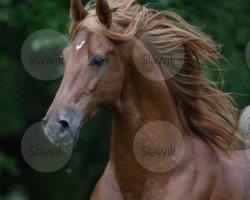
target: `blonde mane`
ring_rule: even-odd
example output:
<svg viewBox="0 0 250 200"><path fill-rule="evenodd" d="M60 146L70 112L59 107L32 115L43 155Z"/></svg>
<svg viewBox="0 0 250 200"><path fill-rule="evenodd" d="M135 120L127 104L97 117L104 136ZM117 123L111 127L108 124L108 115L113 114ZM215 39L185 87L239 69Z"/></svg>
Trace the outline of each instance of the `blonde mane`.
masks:
<svg viewBox="0 0 250 200"><path fill-rule="evenodd" d="M135 0L109 0L108 3L113 13L112 18L113 25L108 29L100 23L96 15L94 2L90 2L86 7L89 14L83 21L77 24L72 24L71 31L72 37L79 29L85 29L103 36L113 41L120 42L126 41L135 37L142 38L155 48L156 52L160 54L169 53L169 46L174 47L179 45L183 45L185 52L185 61L182 67L178 73L167 81L180 116L183 123L185 125L212 146L216 147L224 152L229 150L230 145L238 139L237 134L237 119L238 111L233 100L229 95L224 93L217 89L216 85L208 80L205 76L204 62L217 67L218 60L221 56L218 50L219 46L214 43L212 39L187 23L181 17L174 13L169 11L162 12L139 5ZM119 25L120 29L114 25Z"/></svg>

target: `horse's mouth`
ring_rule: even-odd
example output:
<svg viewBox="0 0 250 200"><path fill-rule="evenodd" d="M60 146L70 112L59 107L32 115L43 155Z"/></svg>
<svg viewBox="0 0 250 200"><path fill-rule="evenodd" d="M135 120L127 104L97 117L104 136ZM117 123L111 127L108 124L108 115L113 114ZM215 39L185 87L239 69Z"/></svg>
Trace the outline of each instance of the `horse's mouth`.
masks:
<svg viewBox="0 0 250 200"><path fill-rule="evenodd" d="M78 140L80 134L80 130L82 126L92 118L98 114L101 109L97 106L93 111L89 111L86 109L83 111L74 107L68 107L70 106L66 107L56 107L48 111L47 114L41 123L42 123L43 131L46 136L52 144L57 145L68 145L75 144Z"/></svg>

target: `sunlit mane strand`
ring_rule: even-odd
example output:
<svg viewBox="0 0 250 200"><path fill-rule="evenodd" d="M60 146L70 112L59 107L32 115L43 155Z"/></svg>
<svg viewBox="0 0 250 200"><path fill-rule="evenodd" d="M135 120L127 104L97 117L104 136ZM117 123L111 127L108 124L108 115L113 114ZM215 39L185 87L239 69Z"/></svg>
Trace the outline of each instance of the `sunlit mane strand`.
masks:
<svg viewBox="0 0 250 200"><path fill-rule="evenodd" d="M141 6L134 0L108 0L110 7L113 12L112 19L112 24L110 28L107 28L101 24L96 15L94 2L91 2L86 6L89 13L87 17L81 22L77 24L73 24L71 28L71 35L74 36L77 31L81 29L85 29L103 36L111 40L121 42L126 41L134 37L141 38L154 47L157 53L162 54L169 52L169 46L176 47L174 46L183 45L185 49L185 62L178 74L167 81L174 98L177 109L183 123L199 136L212 146L216 147L224 152L226 152L231 144L239 138L236 137L237 129L237 109L233 100L229 95L218 90L214 84L206 79L202 67L204 63L212 64L217 67L217 61L221 56L218 50L219 46L214 43L209 37L190 25L175 13L167 11L161 12ZM115 24L119 25L119 30ZM163 71L169 69L162 69Z"/></svg>

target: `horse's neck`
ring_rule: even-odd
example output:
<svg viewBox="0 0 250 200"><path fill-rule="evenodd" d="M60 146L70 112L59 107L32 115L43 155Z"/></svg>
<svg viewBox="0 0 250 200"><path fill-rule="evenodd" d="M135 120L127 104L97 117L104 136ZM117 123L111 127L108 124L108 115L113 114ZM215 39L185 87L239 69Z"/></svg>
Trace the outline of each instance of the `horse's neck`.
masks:
<svg viewBox="0 0 250 200"><path fill-rule="evenodd" d="M169 122L182 130L181 124L175 107L166 84L164 81L160 82L151 81L137 72L135 68L132 68L128 77L130 79L125 81L125 85L121 96L114 109L113 128L112 134L111 151L110 161L115 168L116 177L123 193L129 194L133 193L137 196L141 195L144 186L148 183L148 184L155 179L159 180L159 175L155 175L158 173L151 173L138 164L133 153L133 141L135 136L141 127L146 124L153 121L158 120ZM165 176L163 181L167 181Z"/></svg>

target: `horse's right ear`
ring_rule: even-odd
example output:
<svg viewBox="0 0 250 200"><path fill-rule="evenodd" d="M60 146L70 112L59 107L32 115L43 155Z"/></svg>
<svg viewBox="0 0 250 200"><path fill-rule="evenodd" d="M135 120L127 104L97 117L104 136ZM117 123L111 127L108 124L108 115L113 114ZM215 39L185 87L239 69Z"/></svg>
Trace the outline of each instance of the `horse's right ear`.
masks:
<svg viewBox="0 0 250 200"><path fill-rule="evenodd" d="M84 7L81 2L81 0L71 0L70 16L72 23L76 23L81 21L85 19L84 18L88 15L88 13Z"/></svg>

